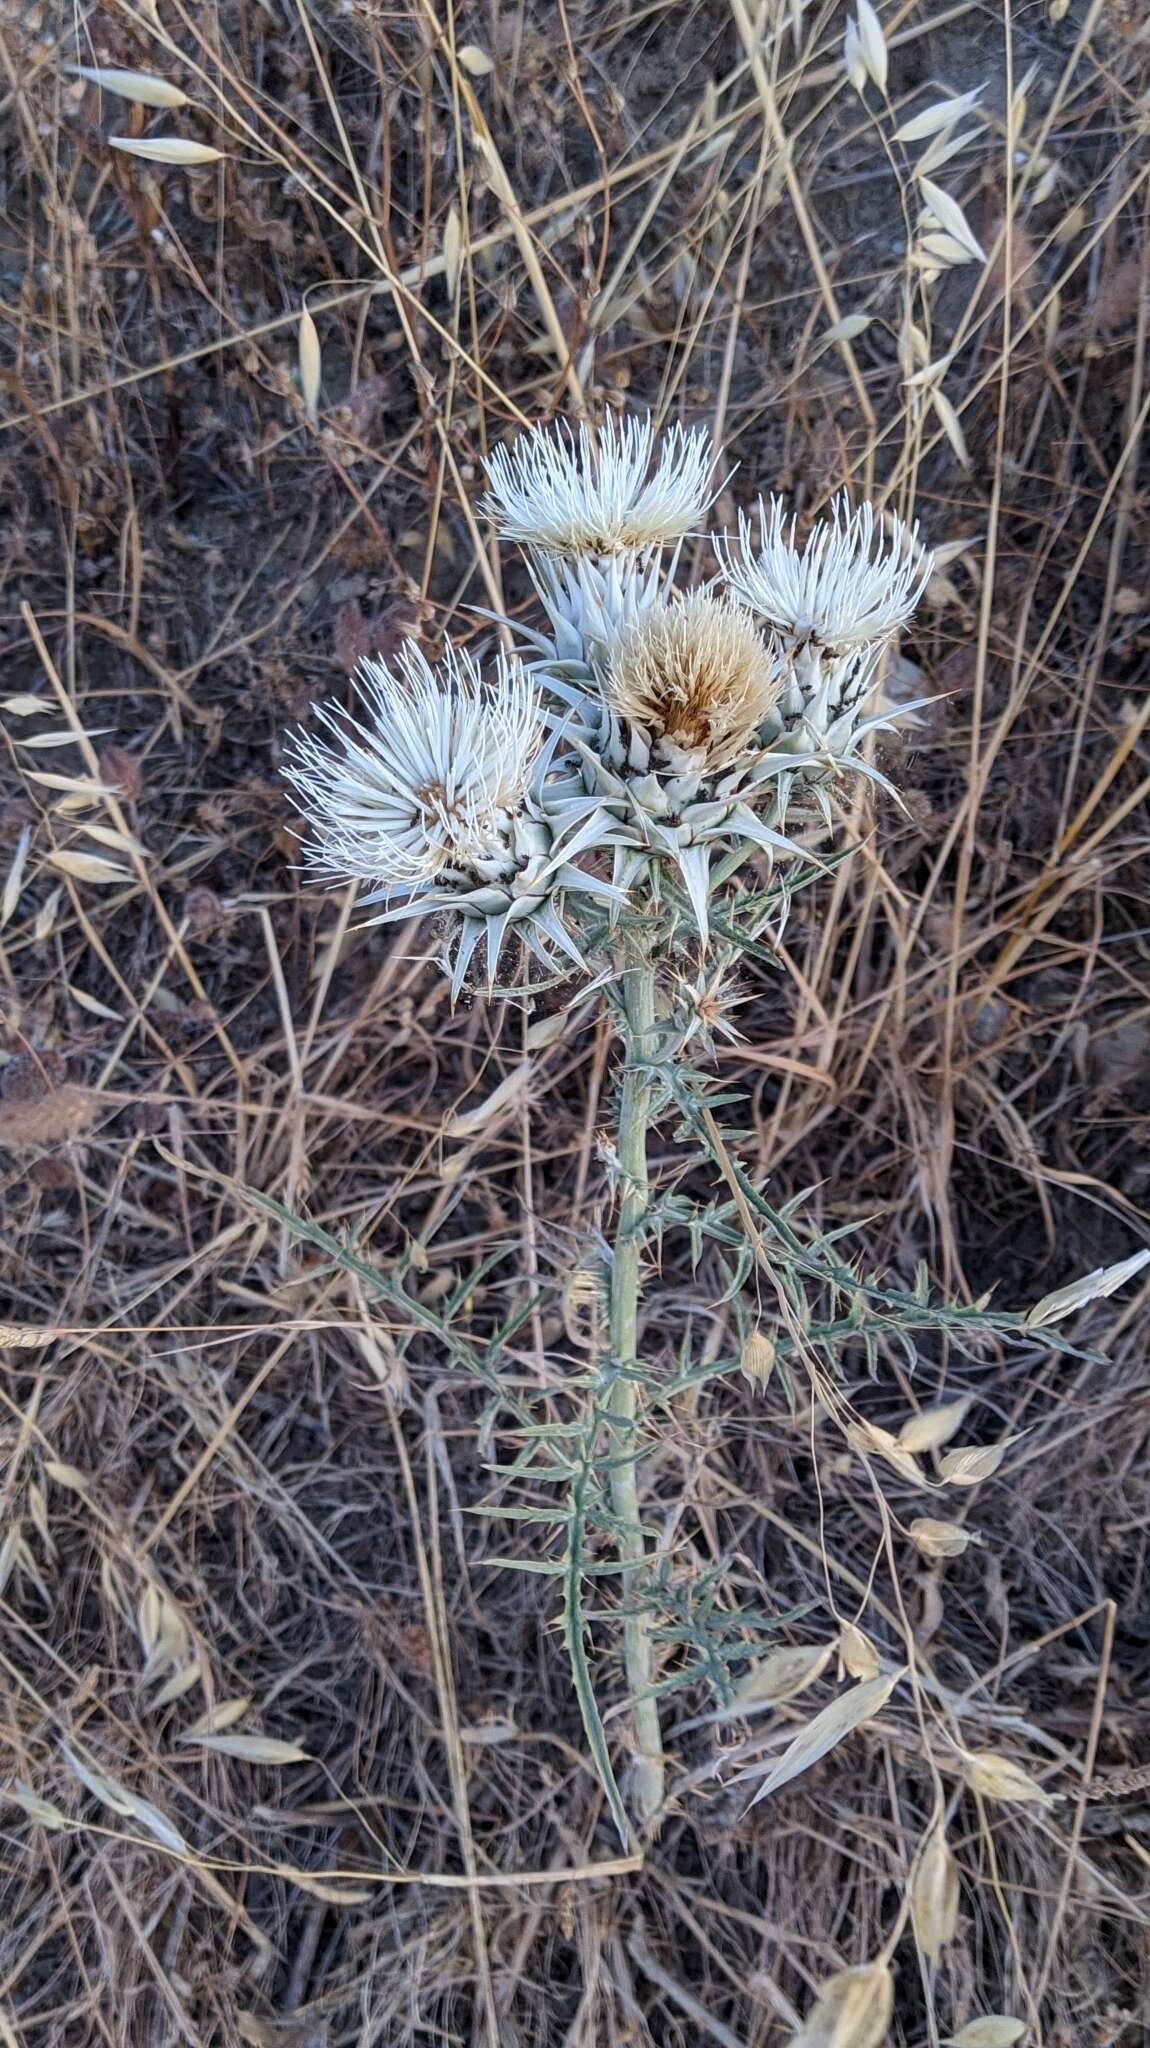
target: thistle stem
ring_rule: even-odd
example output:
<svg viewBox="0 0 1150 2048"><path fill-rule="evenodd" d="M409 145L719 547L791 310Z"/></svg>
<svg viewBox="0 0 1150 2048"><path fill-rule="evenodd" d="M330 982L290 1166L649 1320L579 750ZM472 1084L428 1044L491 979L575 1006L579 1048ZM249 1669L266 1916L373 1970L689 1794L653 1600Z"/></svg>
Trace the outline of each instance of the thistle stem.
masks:
<svg viewBox="0 0 1150 2048"><path fill-rule="evenodd" d="M638 958L624 972L624 1054L617 1148L622 1187L610 1277L610 1340L612 1354L621 1370L611 1396L611 1413L616 1420L610 1477L612 1505L616 1519L624 1606L629 1610L624 1621L624 1663L632 1705L632 1724L636 1755L632 1778L634 1808L640 1824L651 1821L663 1802L664 1772L658 1705L650 1690L654 1679L648 1614L642 1610L642 1578L647 1549L640 1518L636 1459L638 1324L642 1230L648 1204L646 1131L651 1109L651 1088L643 1066L653 1057L654 969L648 958Z"/></svg>

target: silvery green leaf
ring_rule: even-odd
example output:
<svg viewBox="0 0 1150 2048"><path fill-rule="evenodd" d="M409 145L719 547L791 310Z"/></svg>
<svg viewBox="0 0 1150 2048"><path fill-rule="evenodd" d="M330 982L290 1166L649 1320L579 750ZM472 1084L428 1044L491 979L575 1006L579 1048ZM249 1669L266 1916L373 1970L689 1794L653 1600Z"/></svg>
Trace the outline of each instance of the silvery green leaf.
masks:
<svg viewBox="0 0 1150 2048"><path fill-rule="evenodd" d="M730 825L731 830L769 851L778 852L791 857L801 857L804 850L783 834L768 826L747 806L739 805L731 816ZM817 857L810 855L812 861Z"/></svg>
<svg viewBox="0 0 1150 2048"><path fill-rule="evenodd" d="M489 992L494 983L500 953L505 939L510 918L510 909L505 909L500 913L488 916L486 926L486 948L488 967L488 984Z"/></svg>
<svg viewBox="0 0 1150 2048"><path fill-rule="evenodd" d="M585 969L587 963L576 943L566 929L552 901L547 901L534 915L533 923L581 969Z"/></svg>
<svg viewBox="0 0 1150 2048"><path fill-rule="evenodd" d="M692 906L703 946L707 945L709 934L709 848L704 844L680 850L677 859L677 865Z"/></svg>
<svg viewBox="0 0 1150 2048"><path fill-rule="evenodd" d="M612 882L581 869L561 867L553 877L554 888L557 893L565 891L589 896L605 902L620 903L624 900L623 892Z"/></svg>
<svg viewBox="0 0 1150 2048"><path fill-rule="evenodd" d="M451 979L451 1000L453 1005L461 992L468 967L484 930L483 924L473 919L466 919L463 924L457 943Z"/></svg>

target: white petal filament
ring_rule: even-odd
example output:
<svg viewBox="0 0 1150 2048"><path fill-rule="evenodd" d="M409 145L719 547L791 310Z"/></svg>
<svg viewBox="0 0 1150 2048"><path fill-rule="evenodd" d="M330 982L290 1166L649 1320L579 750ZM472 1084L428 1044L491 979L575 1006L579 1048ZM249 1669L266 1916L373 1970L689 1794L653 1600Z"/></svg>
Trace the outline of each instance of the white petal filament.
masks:
<svg viewBox="0 0 1150 2048"><path fill-rule="evenodd" d="M505 538L558 555L609 554L673 544L701 525L712 498L712 454L706 430L687 431L676 424L665 433L656 452L654 427L650 416L619 419L610 414L593 432L583 423L575 430L564 422L530 430L508 447L496 448L487 465L489 492L484 508Z"/></svg>
<svg viewBox="0 0 1150 2048"><path fill-rule="evenodd" d="M868 502L852 513L845 495L832 500L829 519L819 521L801 548L796 544L794 518L787 524L784 501L777 497L759 503L757 544L751 519L740 513L738 552L718 537L715 542L731 594L765 618L796 646L811 641L830 653L886 638L908 619L921 597L932 572L934 558L920 543L917 530L892 516L888 538Z"/></svg>

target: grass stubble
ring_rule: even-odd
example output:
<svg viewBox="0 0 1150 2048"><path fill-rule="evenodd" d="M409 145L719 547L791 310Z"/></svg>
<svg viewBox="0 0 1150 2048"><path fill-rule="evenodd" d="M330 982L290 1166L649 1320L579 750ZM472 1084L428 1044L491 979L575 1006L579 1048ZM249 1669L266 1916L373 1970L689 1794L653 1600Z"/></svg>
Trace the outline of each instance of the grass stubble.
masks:
<svg viewBox="0 0 1150 2048"><path fill-rule="evenodd" d="M686 1661L703 1600L746 1631L741 1719L688 1690L665 1713L668 1813L647 1857L617 1855L569 1691L549 1581L498 1564L531 1555L532 1528L498 1516L517 1434L462 1359L521 1308L506 1386L554 1404L597 1340L591 1269L608 1231L609 1034L549 1005L449 1004L429 933L367 934L293 868L275 736L353 664L418 629L429 648L520 593L475 511L480 458L510 428L561 409L642 406L711 426L752 489L783 488L805 514L846 483L918 518L944 558L893 687L946 693L887 757L907 812L843 790L856 852L797 907L775 966L744 965L737 1044L717 1054L768 1190L905 1280L923 1259L952 1295L1021 1305L1143 1242L1150 1035L1146 963L1146 204L1150 44L1127 8L884 8L885 88L846 80L840 10L730 5L437 11L430 1L309 11L159 2L90 15L10 4L0 19L5 108L3 889L4 1473L0 1624L6 1783L2 2027L22 2042L784 2042L830 1978L887 1954L895 1969L892 2039L935 2044L988 2012L1026 2022L1031 2041L1132 2045L1147 2025L1146 1288L1087 1311L1075 1354L858 1359L833 1393L725 1375L644 1413L643 1508L685 1623L665 1670ZM740 1315L669 1233L643 1328L644 1359L667 1374L737 1354ZM783 1752L877 1658L916 1684L804 1774L749 1811L737 1769ZM944 1497L910 1482L882 1435L959 1400L963 1443L1012 1444L991 1475ZM188 96L153 111L69 75L69 63L142 70ZM983 86L926 173L936 136L894 138L927 108ZM107 139L191 138L220 159L165 168ZM979 254L957 261L958 220L919 225L923 175L955 200ZM827 2024L866 2029L872 1983L853 1978ZM963 1524L958 1541L904 1533L932 1517ZM594 1643L619 1635L606 1578ZM654 1184L673 1162L663 1128L650 1137Z"/></svg>

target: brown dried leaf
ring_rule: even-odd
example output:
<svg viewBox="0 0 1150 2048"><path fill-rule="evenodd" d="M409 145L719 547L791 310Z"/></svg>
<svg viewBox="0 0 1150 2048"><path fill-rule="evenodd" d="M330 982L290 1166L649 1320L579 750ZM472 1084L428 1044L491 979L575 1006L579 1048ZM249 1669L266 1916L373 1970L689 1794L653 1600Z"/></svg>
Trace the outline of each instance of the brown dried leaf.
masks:
<svg viewBox="0 0 1150 2048"><path fill-rule="evenodd" d="M0 1101L0 1145L15 1149L58 1143L77 1136L91 1124L97 1109L98 1096L76 1084L66 1084L34 1101Z"/></svg>
<svg viewBox="0 0 1150 2048"><path fill-rule="evenodd" d="M350 675L373 651L373 635L359 605L353 597L342 604L334 619L333 636L336 658L341 667Z"/></svg>
<svg viewBox="0 0 1150 2048"><path fill-rule="evenodd" d="M99 757L99 770L105 784L134 803L139 801L143 788L142 766L139 757L122 746L113 744L101 750Z"/></svg>
<svg viewBox="0 0 1150 2048"><path fill-rule="evenodd" d="M29 1048L12 1056L0 1072L0 1095L7 1101L38 1102L63 1083L67 1075L67 1063L62 1053L52 1046L37 1050Z"/></svg>

